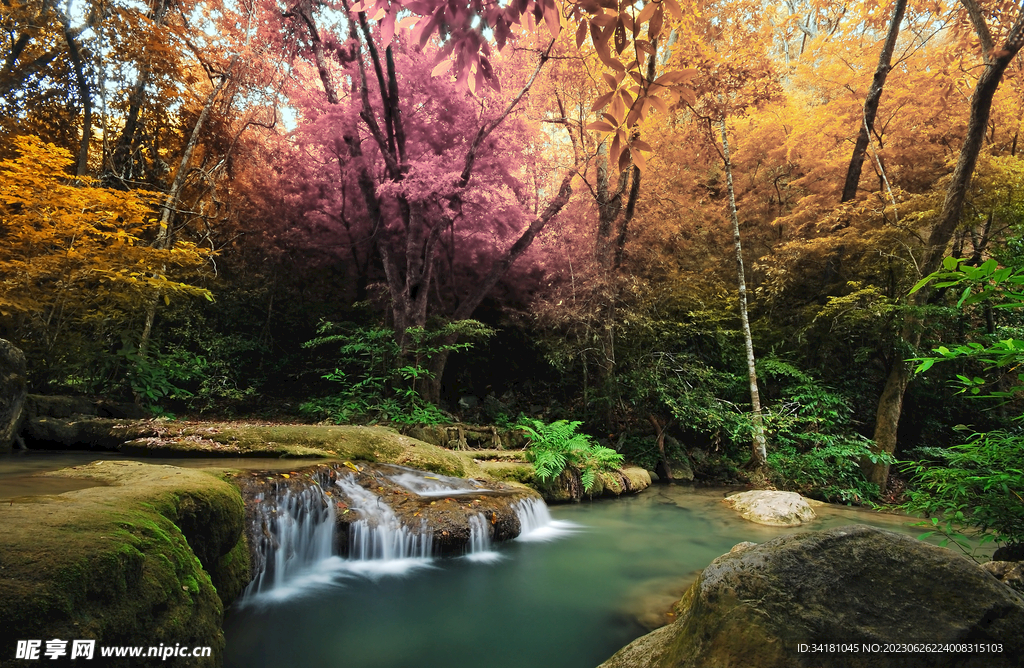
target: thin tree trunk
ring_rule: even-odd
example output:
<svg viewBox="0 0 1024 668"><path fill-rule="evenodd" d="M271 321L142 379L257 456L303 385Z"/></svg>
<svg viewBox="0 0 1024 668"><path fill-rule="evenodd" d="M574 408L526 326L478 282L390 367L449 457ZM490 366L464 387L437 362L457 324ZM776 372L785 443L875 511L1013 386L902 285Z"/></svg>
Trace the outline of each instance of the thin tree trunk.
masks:
<svg viewBox="0 0 1024 668"><path fill-rule="evenodd" d="M981 148L984 141L993 98L1005 69L1024 45L1024 4L1018 10L1018 16L1004 44L997 50L993 48L991 36L975 0L961 0L972 19L981 42L985 61L985 68L976 85L971 101L971 110L967 133L944 200L939 220L931 230L921 268L922 275L927 276L938 269L961 218L965 199ZM897 433L903 398L910 376L910 365L901 359L895 359L879 401L874 438L875 452L893 455L897 445ZM867 477L884 491L888 478L889 468L888 464L868 462L864 466ZM908 315L901 332L904 340L915 348L920 340L920 324L914 316ZM911 297L910 304L920 306L926 303L931 293L930 288L926 286Z"/></svg>
<svg viewBox="0 0 1024 668"><path fill-rule="evenodd" d="M855 198L861 174L863 162L886 79L891 67L892 56L906 8L907 0L897 0L889 28L879 59L872 83L865 99L863 110L863 118L847 173L841 201L848 202Z"/></svg>
<svg viewBox="0 0 1024 668"><path fill-rule="evenodd" d="M129 95L128 101L129 109L120 136L115 144L111 155L109 168L114 177L123 181L129 176L127 168L133 161L134 146L139 124L139 118L145 98L145 89L149 82L152 71L151 56L143 64L135 85ZM150 18L154 25L154 29L161 27L168 9L169 0L158 0Z"/></svg>
<svg viewBox="0 0 1024 668"><path fill-rule="evenodd" d="M188 141L181 157L174 181L165 197L162 206L159 228L153 247L162 250L168 249L173 241L171 224L187 174L192 155L197 145L200 132L208 117L215 100L226 85L237 60L237 55L222 75L219 82L209 94L202 110L193 127ZM152 299L148 307L144 327L140 338L139 355L144 359L151 334L160 295L156 294Z"/></svg>
<svg viewBox="0 0 1024 668"><path fill-rule="evenodd" d="M68 49L68 53L75 73L76 82L82 102L83 108L82 135L77 162L76 176L85 176L88 170L88 155L92 129L92 100L90 87L84 69L84 65L79 48L71 32L70 26L66 22L63 26L63 32Z"/></svg>
<svg viewBox="0 0 1024 668"><path fill-rule="evenodd" d="M660 460L657 466L656 472L661 480L668 482L672 482L674 478L665 448L665 437L669 422L663 424L655 415L651 414L648 417L656 431L656 443L660 456Z"/></svg>
<svg viewBox="0 0 1024 668"><path fill-rule="evenodd" d="M749 323L747 307L747 298L740 232L727 134L725 114L721 121L721 135L729 198L729 202L738 270L739 304L747 361L752 410L752 421L753 431L751 464L755 468L761 468L766 462L766 444L755 364L755 359Z"/></svg>

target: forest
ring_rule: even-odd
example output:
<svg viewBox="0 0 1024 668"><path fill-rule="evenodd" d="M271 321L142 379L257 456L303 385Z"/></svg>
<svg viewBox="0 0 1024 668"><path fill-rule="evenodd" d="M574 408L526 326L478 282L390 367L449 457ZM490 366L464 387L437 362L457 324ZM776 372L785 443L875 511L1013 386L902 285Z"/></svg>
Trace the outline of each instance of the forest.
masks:
<svg viewBox="0 0 1024 668"><path fill-rule="evenodd" d="M631 462L670 478L675 461L692 458L698 479L773 487L850 505L892 504L947 520L937 531L974 531L1001 544L1024 544L1024 435L1020 426L1024 328L1024 65L1024 6L1002 0L755 1L747 0L470 0L2 0L0 16L0 336L25 352L30 393L107 396L139 404L158 417L409 426L463 424L579 431Z"/></svg>

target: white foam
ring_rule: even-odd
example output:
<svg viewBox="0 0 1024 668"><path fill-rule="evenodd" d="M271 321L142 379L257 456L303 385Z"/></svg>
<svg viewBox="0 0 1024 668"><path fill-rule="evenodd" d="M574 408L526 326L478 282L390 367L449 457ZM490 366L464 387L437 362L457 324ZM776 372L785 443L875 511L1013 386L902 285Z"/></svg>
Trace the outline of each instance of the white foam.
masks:
<svg viewBox="0 0 1024 668"><path fill-rule="evenodd" d="M526 533L521 533L515 540L522 542L546 542L555 540L580 531L584 526L570 521L558 520L552 520L549 524L544 526L535 528Z"/></svg>
<svg viewBox="0 0 1024 668"><path fill-rule="evenodd" d="M494 563L502 560L505 558L502 554L492 550L470 553L463 556L466 560L478 563Z"/></svg>
<svg viewBox="0 0 1024 668"><path fill-rule="evenodd" d="M430 558L409 557L383 560L343 560L344 570L348 573L374 580L391 576L404 576L415 571L434 567L434 560Z"/></svg>
<svg viewBox="0 0 1024 668"><path fill-rule="evenodd" d="M456 496L473 494L491 491L475 480L469 480L436 474L432 475L426 475L422 472L404 467L396 467L403 471L397 474L388 476L390 480L419 496L428 497Z"/></svg>
<svg viewBox="0 0 1024 668"><path fill-rule="evenodd" d="M523 542L544 542L551 541L576 532L580 530L582 526L572 522L563 520L553 520L547 507L543 500L535 499L529 499L518 502L512 506L520 522L520 533L516 540Z"/></svg>

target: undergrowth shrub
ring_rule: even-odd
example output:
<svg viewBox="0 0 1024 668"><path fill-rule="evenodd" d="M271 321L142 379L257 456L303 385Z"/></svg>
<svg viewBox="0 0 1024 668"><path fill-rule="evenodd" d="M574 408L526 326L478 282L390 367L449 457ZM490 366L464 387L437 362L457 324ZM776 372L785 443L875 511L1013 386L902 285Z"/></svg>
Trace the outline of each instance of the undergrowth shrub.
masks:
<svg viewBox="0 0 1024 668"><path fill-rule="evenodd" d="M770 443L767 462L773 473L773 481L777 486L827 501L861 504L868 503L879 495L878 485L868 481L861 470L861 463L865 461L895 463L890 455L872 452L872 441L853 430L851 422L852 410L848 400L837 392L819 383L816 379L787 362L775 357L767 357L758 362L760 376L780 386L780 396L771 403L764 415L765 430Z"/></svg>
<svg viewBox="0 0 1024 668"><path fill-rule="evenodd" d="M301 412L337 423L360 421L414 424L436 424L449 421L449 417L436 406L423 399L420 393L424 380L433 377L427 366L434 355L470 349L472 341L445 343L448 336L457 335L464 339L482 338L493 335L494 330L472 320L463 320L430 330L419 327L408 328L405 333L408 342L403 352L397 341L394 330L386 327L351 327L339 331L333 323L323 322L318 329L318 337L303 344L304 349L338 344L335 368L323 374L322 378L339 384L342 389L335 394L307 401L300 406Z"/></svg>
<svg viewBox="0 0 1024 668"><path fill-rule="evenodd" d="M624 459L622 455L609 448L596 444L588 434L576 433L582 422L561 420L547 424L537 419L526 419L515 426L524 431L530 441L526 453L527 460L533 463L536 475L544 482L558 477L568 465L580 470L580 479L585 491L590 492L596 480L596 475L599 471L612 470L620 466Z"/></svg>
<svg viewBox="0 0 1024 668"><path fill-rule="evenodd" d="M913 476L911 486L907 491L908 501L901 507L908 512L925 514L930 520L931 533L938 532L967 549L964 536L971 536L981 543L994 542L1007 545L1024 544L1024 432L1018 429L971 433L966 443L948 448L922 448L914 451L915 457L924 461L902 462Z"/></svg>

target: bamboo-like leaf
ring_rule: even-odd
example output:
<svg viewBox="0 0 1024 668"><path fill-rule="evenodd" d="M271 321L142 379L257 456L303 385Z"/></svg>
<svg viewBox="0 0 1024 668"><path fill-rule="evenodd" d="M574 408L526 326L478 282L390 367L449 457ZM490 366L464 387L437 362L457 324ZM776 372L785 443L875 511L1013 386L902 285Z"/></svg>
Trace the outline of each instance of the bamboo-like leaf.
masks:
<svg viewBox="0 0 1024 668"><path fill-rule="evenodd" d="M603 108L610 102L612 98L615 94L615 91L610 91L597 99L592 106L591 112L595 112Z"/></svg>
<svg viewBox="0 0 1024 668"><path fill-rule="evenodd" d="M662 29L664 18L664 3L658 3L648 25L648 39L652 42L658 38Z"/></svg>
<svg viewBox="0 0 1024 668"><path fill-rule="evenodd" d="M598 122L593 122L584 127L586 128L584 129L602 132L610 132L615 130L615 127L605 122L597 121Z"/></svg>
<svg viewBox="0 0 1024 668"><path fill-rule="evenodd" d="M616 53L621 55L627 43L626 32L622 19L620 18L617 23L614 33L614 42Z"/></svg>
<svg viewBox="0 0 1024 668"><path fill-rule="evenodd" d="M627 145L622 151L619 157L618 164L618 168L620 172L626 170L630 165L632 152Z"/></svg>
<svg viewBox="0 0 1024 668"><path fill-rule="evenodd" d="M637 25L639 25L648 21L652 18L655 12L660 3L652 2L648 2L640 12L635 21Z"/></svg>

